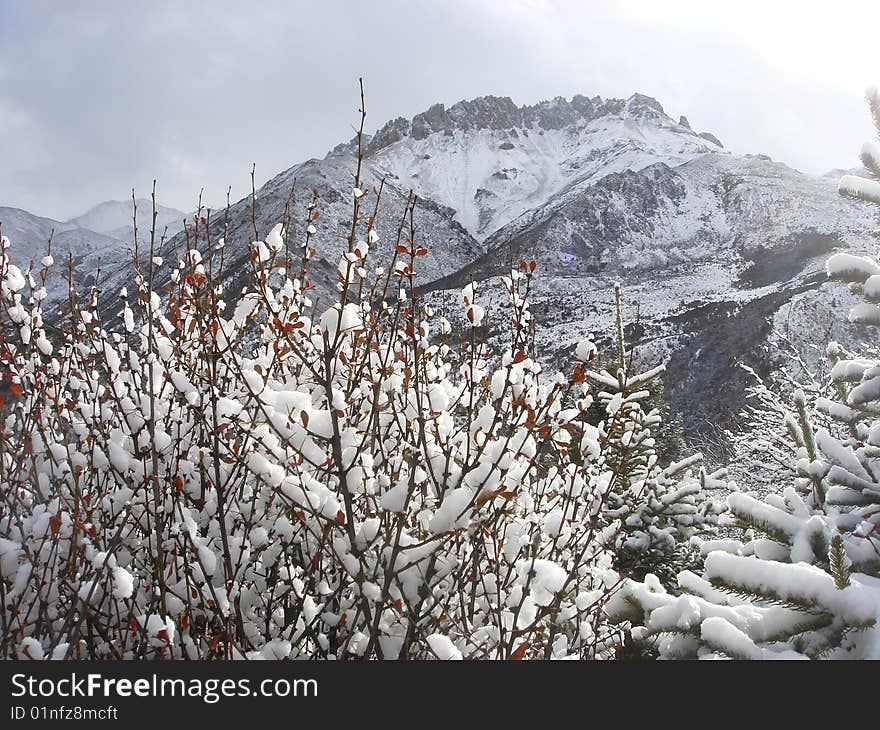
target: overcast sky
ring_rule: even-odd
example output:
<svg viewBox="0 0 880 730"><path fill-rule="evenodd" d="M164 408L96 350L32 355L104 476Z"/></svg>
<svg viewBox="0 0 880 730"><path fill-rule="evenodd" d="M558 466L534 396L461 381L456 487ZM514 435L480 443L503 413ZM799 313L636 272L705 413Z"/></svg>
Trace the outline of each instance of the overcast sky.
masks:
<svg viewBox="0 0 880 730"><path fill-rule="evenodd" d="M812 174L857 164L857 152L872 130L862 97L866 85L880 83L880 2L684 1L443 0L272 2L169 2L0 0L0 203L59 219L72 217L103 200L128 198L132 187L145 194L156 177L162 204L191 210L202 187L208 204L220 205L230 184L236 200L249 190L250 163L256 163L258 184L293 164L317 156L352 136L357 114L357 76L365 77L369 131L395 116L412 116L438 101L448 104L486 94L507 95L519 104L575 93L624 98L637 91L656 97L671 116L687 115L695 130L713 132L733 151L763 153Z"/></svg>

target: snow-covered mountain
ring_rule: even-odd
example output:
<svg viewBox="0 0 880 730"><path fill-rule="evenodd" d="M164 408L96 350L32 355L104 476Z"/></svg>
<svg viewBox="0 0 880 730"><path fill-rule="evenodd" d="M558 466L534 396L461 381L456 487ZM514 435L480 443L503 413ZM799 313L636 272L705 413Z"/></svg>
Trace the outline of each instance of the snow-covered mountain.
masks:
<svg viewBox="0 0 880 730"><path fill-rule="evenodd" d="M278 223L289 217L289 239L291 248L299 254L307 223L306 206L311 202L314 190L318 193L317 211L320 218L311 222L316 230L311 242L317 252L311 263L310 280L316 289L315 298L324 302L334 294L337 280L336 268L351 226L353 184L356 167L356 145L343 142L321 159L311 159L287 169L264 184L256 193L256 205L252 215L252 201L250 195L232 205L227 215L225 210L211 212L211 231L215 239L226 234L227 289L234 295L248 280L251 270L249 242L254 241L254 223L260 236L264 236ZM414 217L417 238L431 248L431 255L420 259L420 263L424 262L417 278L423 285L463 267L485 252L485 248L455 220L455 211L436 201L420 197ZM397 234L410 190L386 179L381 199L381 212L375 225L381 241L370 251L374 261L387 261L394 251ZM363 168L361 185L368 190L377 190L384 175L368 162ZM179 251L184 244L183 233L167 241L166 251ZM370 215L375 204L375 194L364 199L364 215Z"/></svg>
<svg viewBox="0 0 880 730"><path fill-rule="evenodd" d="M650 363L668 361L667 394L673 410L684 413L688 433L703 438L734 419L750 376L738 364L744 362L766 375L777 365L777 343L787 335L805 351L825 337L828 323L823 309L829 302L849 296L842 286L825 282L822 265L830 250L871 247L872 214L868 207L837 195L837 175L809 176L764 156L727 153L714 135L694 132L684 117L675 123L655 100L637 93L627 100L563 99L517 108L510 100L487 97L445 108L436 106L410 120L399 119L384 126L370 141L368 164L424 197L439 200L457 211L455 217L487 250L464 268L428 285L436 304L453 315L458 311L455 292L470 280L492 279L520 257L539 261L533 294L540 352L564 355L590 330L600 337L613 332L613 282L621 281L632 335L638 335L640 355ZM497 285L482 286L491 308L504 308L504 297ZM834 335L848 341L859 337L859 329L838 322Z"/></svg>
<svg viewBox="0 0 880 730"><path fill-rule="evenodd" d="M378 261L391 253L407 193L417 194L416 237L431 253L419 260L421 289L452 319L460 315L456 291L468 281L493 279L519 257L539 261L533 296L540 350L553 361L565 355L590 330L601 339L613 331L613 282L622 282L630 333L639 335L639 354L648 362L668 361L667 394L672 410L685 413L689 433L702 439L734 418L749 376L737 365L743 361L765 374L774 368L778 330L788 330L803 347L824 337L823 303L848 295L839 285L826 283L820 267L831 249L868 247L871 212L837 194L835 176L808 176L762 155L733 155L711 133L694 131L683 116L677 122L651 97L636 93L627 99L563 98L520 107L507 98L485 97L444 107L441 103L410 119L398 118L384 125L367 141L361 186L374 190L384 180L379 230L382 243L373 253ZM319 300L328 301L336 281L335 268L349 224L357 145L352 141L340 144L325 156L289 168L257 190L255 220L262 235L292 210L291 235L295 241L305 226L302 214L315 189L319 194L315 260L311 278ZM233 206L228 217L227 253L234 291L246 281L253 224L249 196ZM491 309L504 309L500 287L487 281L481 288ZM838 324L841 338L858 337L856 329ZM222 233L218 215L213 234ZM168 245L182 246L180 235Z"/></svg>
<svg viewBox="0 0 880 730"><path fill-rule="evenodd" d="M129 256L127 252L131 244L106 234L76 226L73 222L65 222L35 215L22 209L0 206L0 232L14 243L11 252L14 263L25 270L33 260L38 265L49 249L49 243L51 238L51 251L60 268L66 270L68 255L73 257L73 282L78 287L85 287L91 284L102 271L122 271ZM50 303L65 295L67 283L58 276L56 270L56 275L49 278L47 285Z"/></svg>
<svg viewBox="0 0 880 730"><path fill-rule="evenodd" d="M107 201L68 221L61 221L39 216L21 209L0 206L0 230L14 242L12 254L16 263L26 269L31 261L39 262L47 252L51 238L51 251L59 266L66 266L68 254L73 256L74 283L80 287L90 286L97 278L103 281L120 278L128 274L133 240L133 203L129 201ZM180 230L186 214L172 208L157 206L157 237L167 230L169 236ZM152 217L151 201L142 198L137 202L138 238L142 241L149 240ZM65 294L67 284L55 275L47 283L50 303Z"/></svg>
<svg viewBox="0 0 880 730"><path fill-rule="evenodd" d="M520 258L539 262L532 295L538 326L538 350L549 355L570 353L575 343L589 332L607 340L613 329L613 283L620 280L632 335L638 338L640 355L650 363L668 362L667 395L674 411L685 413L686 434L701 437L731 424L742 404L740 396L751 378L738 364L746 363L765 376L778 364L776 343L787 334L809 358L811 345L825 340L828 325L827 304L849 297L842 285L826 282L822 269L825 258L835 249L868 250L871 246L872 214L868 206L839 197L836 177L810 177L761 155L739 156L711 150L673 165L668 157L642 167L580 180L503 227L485 241L487 252L463 269L431 284L436 303L451 314L457 311L454 292L471 280L480 281L495 277ZM503 293L487 282L483 288L490 310L505 307ZM848 342L859 337L858 328L837 321L834 335Z"/></svg>
<svg viewBox="0 0 880 730"><path fill-rule="evenodd" d="M560 98L518 108L509 98L485 97L457 103L447 110L439 103L411 120L399 118L384 125L371 140L369 148L371 166L404 187L417 190L421 196L441 203L457 211L455 217L476 239L483 239L526 212L540 208L571 187L595 181L611 173L639 169L661 161L675 166L707 152L720 152L721 144L712 135L695 133L684 117L677 123L665 115L658 101L638 93L625 100L606 100L576 96L570 101Z"/></svg>
<svg viewBox="0 0 880 730"><path fill-rule="evenodd" d="M419 260L421 289L452 318L458 315L457 290L467 282L493 279L519 257L539 261L533 296L540 350L551 359L563 356L590 330L600 339L613 331L613 282L621 281L630 333L638 336L640 355L649 362L668 361L667 394L673 411L682 412L692 434L704 438L734 417L748 376L737 364L743 361L765 374L775 366L775 344L786 331L803 349L825 337L825 305L849 295L840 285L827 283L820 267L830 251L841 248L864 249L871 247L872 214L866 207L837 195L835 174L810 177L765 156L731 154L712 133L694 131L684 116L675 122L652 97L635 94L625 100L578 96L519 107L508 98L484 97L444 107L441 103L410 119L398 118L382 126L366 143L361 186L374 191L385 180L378 226L381 242L371 254L379 261L393 252L399 222L410 190L417 196L416 239L431 252ZM349 227L357 146L351 141L340 144L321 159L309 160L285 170L258 190L253 218L250 195L233 205L228 214L212 212L212 236L221 236L225 225L227 269L233 295L247 280L255 224L261 237L290 212L290 241L300 244L313 191L319 193L312 281L319 301L328 301L336 284L336 266ZM106 203L67 223L17 216L18 238L45 238L47 224L76 239L76 224L95 231L76 245L83 257L101 251L108 307L128 273L128 247L116 238L131 217L130 203ZM499 286L488 281L479 288L491 310L505 307ZM184 217L179 211L160 209L160 228ZM836 336L858 338L858 329L838 322ZM181 233L166 242L166 251L179 251L185 242ZM139 204L139 215L149 212L149 204Z"/></svg>
<svg viewBox="0 0 880 730"><path fill-rule="evenodd" d="M131 199L122 201L106 201L95 206L84 213L68 221L72 225L108 235L121 240L131 240L133 235L133 204ZM173 234L183 229L183 221L188 215L179 210L157 204L156 232L159 237L166 229L168 234ZM137 199L137 222L139 238L149 234L152 224L152 202L146 199Z"/></svg>
<svg viewBox="0 0 880 730"><path fill-rule="evenodd" d="M377 260L393 250L394 238L407 195L411 189L418 197L416 233L432 253L421 262L420 280L425 284L459 270L478 259L495 238L574 189L600 180L615 172L640 169L660 161L675 166L704 154L728 155L712 134L694 132L684 117L677 122L666 116L658 102L639 93L625 100L577 97L518 107L508 98L486 97L460 102L447 109L439 103L410 120L400 118L387 123L366 141L362 186L376 188L385 180L378 230L383 242L373 254ZM320 193L316 269L312 281L325 292L335 286L335 268L349 222L356 155L354 140L338 145L322 159L312 159L283 171L257 191L256 224L263 234L283 218L286 205L294 213L310 201L313 189ZM250 196L233 205L228 218L228 241L242 244L254 237ZM240 276L246 275L247 251L243 244L239 252L242 266L230 267ZM217 236L222 228L219 216L215 214Z"/></svg>

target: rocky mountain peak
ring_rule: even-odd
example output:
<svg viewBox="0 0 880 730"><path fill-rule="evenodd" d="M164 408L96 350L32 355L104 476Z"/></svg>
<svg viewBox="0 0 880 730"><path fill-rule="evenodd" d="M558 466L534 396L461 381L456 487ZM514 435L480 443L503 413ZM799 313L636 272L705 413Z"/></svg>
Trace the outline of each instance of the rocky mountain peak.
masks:
<svg viewBox="0 0 880 730"><path fill-rule="evenodd" d="M371 165L391 183L455 210L456 221L480 242L527 211L536 209L569 186L598 180L609 173L641 168L659 161L675 166L705 153L720 152L720 144L710 135L699 136L688 124L670 118L656 99L640 92L623 99L607 99L597 96L556 97L520 107L510 97L489 95L458 102L448 107L440 102L409 119L400 116L381 127L365 147Z"/></svg>
<svg viewBox="0 0 880 730"><path fill-rule="evenodd" d="M639 93L634 93L626 102L625 110L631 115L646 115L650 116L654 113L660 115L665 115L662 105L655 98Z"/></svg>
<svg viewBox="0 0 880 730"><path fill-rule="evenodd" d="M368 154L376 152L407 137L420 141L437 132L450 137L457 131L521 129L525 130L554 130L576 126L605 115L620 115L647 119L665 117L663 107L655 98L636 92L627 99L603 99L598 96L575 95L570 99L560 96L531 105L517 106L510 97L489 95L460 101L447 108L443 103L437 103L410 119L399 117L388 122L376 132L368 146Z"/></svg>

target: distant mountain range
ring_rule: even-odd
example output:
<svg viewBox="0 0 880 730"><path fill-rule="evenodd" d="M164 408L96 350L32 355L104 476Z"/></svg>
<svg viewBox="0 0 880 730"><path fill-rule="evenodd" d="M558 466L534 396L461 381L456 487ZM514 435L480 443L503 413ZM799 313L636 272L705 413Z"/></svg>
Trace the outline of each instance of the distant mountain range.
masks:
<svg viewBox="0 0 880 730"><path fill-rule="evenodd" d="M133 235L133 207L131 199L126 201L107 201L97 205L78 217L67 222L78 227L95 231L122 240L131 240ZM173 208L157 205L156 229L159 234L166 230L168 234L176 233L183 228L183 221L187 214ZM152 225L152 202L146 199L137 199L137 226L140 235L148 235Z"/></svg>
<svg viewBox="0 0 880 730"><path fill-rule="evenodd" d="M858 329L827 316L828 304L849 296L842 286L826 283L821 264L833 249L868 249L873 222L871 211L836 194L837 174L811 177L763 155L733 155L711 133L694 131L686 118L671 119L655 99L637 93L626 99L560 98L520 107L507 98L483 97L446 107L440 103L413 117L393 119L367 139L362 186L370 188L385 180L376 259L390 254L408 191L417 194L416 236L429 250L420 275L421 288L450 318L459 315L454 292L468 281L492 279L519 257L538 260L533 296L540 348L550 360L563 357L588 330L601 339L612 331L612 282L622 282L630 333L639 337L641 355L647 362L668 361L667 394L672 411L682 413L689 435L706 439L734 418L747 380L739 361L768 374L777 364L778 340L786 335L804 347L825 337L827 327L844 340L860 337ZM356 145L352 141L338 145L322 159L310 159L279 174L256 191L256 224L262 235L282 219L288 199L300 213L316 189L320 194L316 258L311 278L324 302L335 286L335 269L349 223ZM99 254L104 261L107 293L119 290L130 233L131 203L105 203L64 224L0 207L0 224L26 258L54 226L56 243L73 250L90 273ZM250 195L232 206L228 220L227 250L232 291L244 284L253 232ZM491 310L505 307L499 288L487 281L481 289ZM184 213L162 208L159 225L183 221ZM183 244L180 234L168 244L173 249Z"/></svg>
<svg viewBox="0 0 880 730"><path fill-rule="evenodd" d="M133 241L133 202L129 201L107 201L68 221L60 221L35 215L22 209L0 206L0 231L14 243L13 254L15 263L26 266L29 261L39 261L46 253L50 239L53 256L61 263L70 254L73 258L74 281L79 285L90 285L98 271L125 271ZM169 237L181 230L187 214L172 208L157 206L157 235L167 231ZM138 240L148 240L152 221L152 203L145 199L137 199ZM51 281L50 300L62 294L66 284L56 277Z"/></svg>

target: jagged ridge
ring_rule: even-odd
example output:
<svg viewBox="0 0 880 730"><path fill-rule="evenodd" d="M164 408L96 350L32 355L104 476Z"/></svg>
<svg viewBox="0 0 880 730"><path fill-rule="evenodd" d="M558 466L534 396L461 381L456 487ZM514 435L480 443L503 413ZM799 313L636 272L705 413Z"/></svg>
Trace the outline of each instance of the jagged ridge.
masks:
<svg viewBox="0 0 880 730"><path fill-rule="evenodd" d="M624 113L648 117L665 114L662 105L652 97L637 93L626 99L603 99L597 95L591 98L576 94L570 101L561 96L531 105L517 106L510 97L486 96L467 101L463 100L446 109L441 102L410 119L399 117L390 121L380 128L371 139L367 151L372 154L411 135L417 141L437 132L451 134L456 130L493 129L498 130L515 128L552 130L587 122L603 115Z"/></svg>

